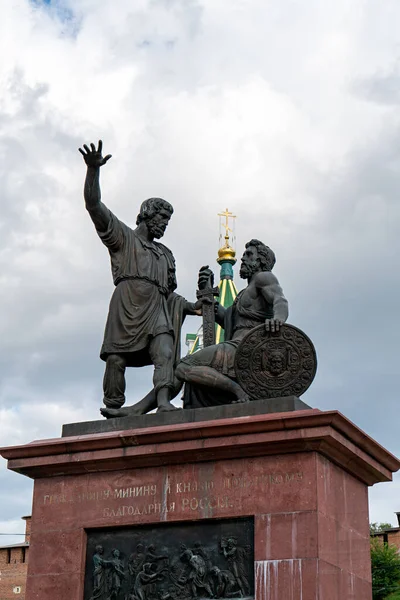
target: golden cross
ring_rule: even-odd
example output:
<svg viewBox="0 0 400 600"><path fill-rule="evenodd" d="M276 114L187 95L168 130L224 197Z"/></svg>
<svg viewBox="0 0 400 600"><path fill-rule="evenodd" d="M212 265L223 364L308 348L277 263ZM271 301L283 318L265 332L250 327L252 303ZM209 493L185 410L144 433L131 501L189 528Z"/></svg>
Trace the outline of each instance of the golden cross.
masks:
<svg viewBox="0 0 400 600"><path fill-rule="evenodd" d="M232 232L232 230L229 226L229 218L233 218L232 219L236 218L236 215L233 215L230 211L229 213L228 208L226 208L225 212L221 213L218 213L218 216L223 217L225 217L225 223L222 223L222 225L225 229L225 240L228 241L229 239L229 233L227 232Z"/></svg>

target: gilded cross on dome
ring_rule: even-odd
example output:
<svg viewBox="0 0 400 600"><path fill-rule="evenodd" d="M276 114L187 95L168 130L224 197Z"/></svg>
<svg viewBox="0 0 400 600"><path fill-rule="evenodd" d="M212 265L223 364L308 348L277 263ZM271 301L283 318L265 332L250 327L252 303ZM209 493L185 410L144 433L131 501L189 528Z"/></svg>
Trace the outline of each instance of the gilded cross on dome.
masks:
<svg viewBox="0 0 400 600"><path fill-rule="evenodd" d="M226 212L218 213L218 216L223 217L225 217L225 223L221 223L222 226L225 230L225 247L229 247L229 232L233 233L233 229L229 227L229 219L235 219L237 215L235 215L226 208L225 211Z"/></svg>
<svg viewBox="0 0 400 600"><path fill-rule="evenodd" d="M221 264L224 263L230 263L231 266L237 262L235 257L236 253L232 246L234 243L234 220L236 216L226 208L224 212L218 213L220 220L220 225L225 231L224 239L225 241L224 245L219 249L217 261ZM224 269L229 269L229 277L233 279L233 272L231 272L231 267L225 265ZM232 233L231 240L230 239L230 233ZM220 233L220 241L222 237ZM223 274L228 275L228 272Z"/></svg>

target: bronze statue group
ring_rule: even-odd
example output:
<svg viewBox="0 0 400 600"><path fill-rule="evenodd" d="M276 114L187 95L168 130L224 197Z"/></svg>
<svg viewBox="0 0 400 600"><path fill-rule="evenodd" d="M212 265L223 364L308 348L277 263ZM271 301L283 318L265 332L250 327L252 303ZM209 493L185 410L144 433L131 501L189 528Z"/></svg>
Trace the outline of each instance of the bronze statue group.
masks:
<svg viewBox="0 0 400 600"><path fill-rule="evenodd" d="M254 239L247 242L241 261L240 276L247 281L247 286L237 297L233 306L226 309L215 303L215 319L224 329L224 342L206 347L199 351L182 359L180 355L180 331L186 315L202 315L202 305L207 303L207 293L195 302L190 302L175 292L177 287L175 261L172 252L158 241L164 234L173 212L172 204L160 198L151 198L143 202L136 220L136 228L132 229L116 217L101 201L99 179L100 169L112 155L102 156L102 141L96 146L92 144L79 149L87 166L87 171L84 189L85 204L99 237L109 252L115 289L111 299L100 356L106 363L103 387L105 408L100 409L104 417L111 418L144 414L156 409L162 413L177 409L171 402L185 385L184 408L194 408L222 403L246 402L250 399L235 377L234 363L237 347L248 332L261 324L270 332L277 332L288 317L288 305L278 281L272 271L275 261L274 252L259 240ZM125 406L125 371L128 366L138 367L150 364L154 366L153 389L133 406ZM208 266L199 270L198 286L202 291L214 277Z"/></svg>
<svg viewBox="0 0 400 600"><path fill-rule="evenodd" d="M135 552L130 553L125 567L119 549L112 549L110 558L104 558L104 548L100 545L96 546L93 558L93 589L89 600L192 600L196 598L244 598L250 596L251 588L247 556L249 549L238 544L237 538L233 536L220 540L217 558L213 549L206 548L199 542L195 542L191 549L182 543L179 549L158 554L154 545L150 544L147 548L142 543L138 543ZM213 563L218 562L219 566Z"/></svg>

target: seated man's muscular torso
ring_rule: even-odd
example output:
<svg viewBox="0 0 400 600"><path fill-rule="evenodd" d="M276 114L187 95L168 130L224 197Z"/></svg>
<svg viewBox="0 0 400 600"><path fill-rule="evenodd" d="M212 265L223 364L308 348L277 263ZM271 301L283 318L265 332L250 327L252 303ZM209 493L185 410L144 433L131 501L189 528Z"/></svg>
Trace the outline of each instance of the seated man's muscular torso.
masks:
<svg viewBox="0 0 400 600"><path fill-rule="evenodd" d="M235 380L234 360L238 344L249 331L258 325L264 323L267 331L278 331L281 325L288 319L288 304L277 279L271 271L275 263L275 255L271 249L258 240L252 240L247 243L241 262L240 276L248 280L248 285L237 297L232 307L225 309L218 304L216 314L216 320L225 330L225 341L219 344L207 347L193 354L183 358L176 368L175 376L182 381L207 387L212 387L231 394L236 398L236 402L243 402L249 399L241 387Z"/></svg>

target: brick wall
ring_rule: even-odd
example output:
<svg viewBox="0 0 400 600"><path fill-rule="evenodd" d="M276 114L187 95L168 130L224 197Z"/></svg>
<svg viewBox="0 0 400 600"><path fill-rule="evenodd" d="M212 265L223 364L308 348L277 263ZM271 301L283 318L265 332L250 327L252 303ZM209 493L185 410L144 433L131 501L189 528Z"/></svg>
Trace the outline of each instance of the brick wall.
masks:
<svg viewBox="0 0 400 600"><path fill-rule="evenodd" d="M399 551L400 549L400 531L396 531L390 532L391 531L387 532L388 538L388 544L396 546Z"/></svg>
<svg viewBox="0 0 400 600"><path fill-rule="evenodd" d="M400 554L400 530L396 529L392 531L390 530L385 530L384 532L376 534L373 537L379 540L382 544L385 542L396 547Z"/></svg>
<svg viewBox="0 0 400 600"><path fill-rule="evenodd" d="M25 592L27 572L27 562L29 550L28 546L8 549L0 549L0 600L24 600L25 596ZM16 593L19 587L21 593Z"/></svg>
<svg viewBox="0 0 400 600"><path fill-rule="evenodd" d="M0 600L25 600L25 595L29 549L26 545L8 548L0 548ZM24 517L25 523L25 541L29 541L31 520L30 517Z"/></svg>

